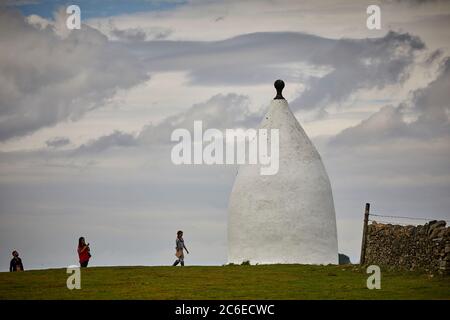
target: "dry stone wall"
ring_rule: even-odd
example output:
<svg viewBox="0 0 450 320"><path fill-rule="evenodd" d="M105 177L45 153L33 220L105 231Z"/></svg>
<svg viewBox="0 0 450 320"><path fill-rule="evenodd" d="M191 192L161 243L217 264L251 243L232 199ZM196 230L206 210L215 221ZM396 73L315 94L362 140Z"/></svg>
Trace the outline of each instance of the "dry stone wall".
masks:
<svg viewBox="0 0 450 320"><path fill-rule="evenodd" d="M374 264L389 267L393 269L418 270L449 275L450 267L450 227L446 227L446 221L432 221L424 225L410 226L383 224L374 222L368 226L365 259L366 264Z"/></svg>

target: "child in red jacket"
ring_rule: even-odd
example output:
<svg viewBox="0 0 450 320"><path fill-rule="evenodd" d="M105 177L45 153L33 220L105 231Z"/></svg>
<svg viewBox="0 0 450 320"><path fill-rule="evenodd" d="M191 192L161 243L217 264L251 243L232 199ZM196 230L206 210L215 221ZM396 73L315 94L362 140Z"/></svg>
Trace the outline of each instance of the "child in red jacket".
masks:
<svg viewBox="0 0 450 320"><path fill-rule="evenodd" d="M89 260L91 256L90 251L89 243L86 244L84 237L80 237L79 239L78 248L77 253L78 251L80 266L83 267L87 267L88 265Z"/></svg>

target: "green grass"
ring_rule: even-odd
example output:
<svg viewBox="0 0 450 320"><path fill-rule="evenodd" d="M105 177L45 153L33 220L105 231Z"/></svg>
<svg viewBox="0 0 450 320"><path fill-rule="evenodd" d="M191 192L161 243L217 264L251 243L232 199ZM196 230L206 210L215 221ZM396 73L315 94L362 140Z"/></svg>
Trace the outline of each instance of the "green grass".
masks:
<svg viewBox="0 0 450 320"><path fill-rule="evenodd" d="M65 269L55 269L32 271L17 273L0 273L0 299L209 299L450 299L450 277L436 276L432 277L422 273L382 271L381 290L369 290L366 286L367 273L357 265L335 266L286 265L259 265L257 266L188 266L183 268L177 267L99 267L83 269L81 276L81 290L68 290L66 286L67 275Z"/></svg>

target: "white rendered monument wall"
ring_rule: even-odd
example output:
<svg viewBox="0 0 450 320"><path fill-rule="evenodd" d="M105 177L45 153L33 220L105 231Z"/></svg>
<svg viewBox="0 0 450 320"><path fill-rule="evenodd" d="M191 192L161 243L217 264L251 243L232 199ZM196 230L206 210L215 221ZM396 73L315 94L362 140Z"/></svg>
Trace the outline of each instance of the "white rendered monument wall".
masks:
<svg viewBox="0 0 450 320"><path fill-rule="evenodd" d="M239 168L229 201L228 234L228 262L239 264L247 260L254 264L298 263L305 264L338 264L338 251L335 213L332 193L329 179L319 154L289 108L286 99L277 99L272 101L268 112L261 123L261 128L279 129L279 172L274 175L260 175L260 165L244 165Z"/></svg>

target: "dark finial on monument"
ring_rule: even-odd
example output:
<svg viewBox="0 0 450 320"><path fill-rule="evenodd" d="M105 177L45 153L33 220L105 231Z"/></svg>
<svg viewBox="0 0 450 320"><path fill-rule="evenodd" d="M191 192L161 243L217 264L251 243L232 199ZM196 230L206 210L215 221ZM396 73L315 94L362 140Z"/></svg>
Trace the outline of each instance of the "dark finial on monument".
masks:
<svg viewBox="0 0 450 320"><path fill-rule="evenodd" d="M274 100L277 99L284 99L284 97L282 95L282 90L284 89L285 85L284 81L280 80L276 80L274 84L275 87L277 91L277 94Z"/></svg>

